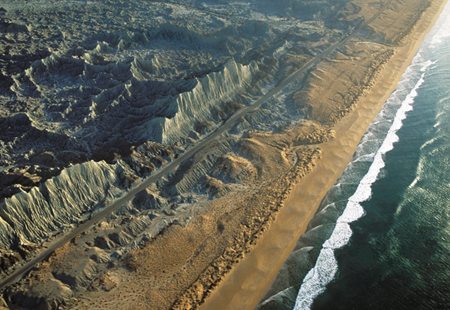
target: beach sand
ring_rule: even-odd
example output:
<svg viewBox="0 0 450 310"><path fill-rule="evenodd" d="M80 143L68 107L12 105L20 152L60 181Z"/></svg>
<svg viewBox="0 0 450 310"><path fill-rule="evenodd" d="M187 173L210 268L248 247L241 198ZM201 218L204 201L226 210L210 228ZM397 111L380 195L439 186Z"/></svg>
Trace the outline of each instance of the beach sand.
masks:
<svg viewBox="0 0 450 310"><path fill-rule="evenodd" d="M356 105L352 111L334 126L335 138L321 145L322 153L322 158L317 161L317 166L297 184L285 202L283 207L277 215L275 220L256 245L228 274L200 308L204 310L235 309L254 309L264 295L268 291L284 262L294 248L298 239L305 231L308 224L328 190L335 182L351 160L358 144L370 124L376 116L389 96L395 89L402 75L413 59L424 37L435 23L446 2L447 1L433 1L409 35L395 50L395 54L384 67L379 74L376 82L370 90Z"/></svg>

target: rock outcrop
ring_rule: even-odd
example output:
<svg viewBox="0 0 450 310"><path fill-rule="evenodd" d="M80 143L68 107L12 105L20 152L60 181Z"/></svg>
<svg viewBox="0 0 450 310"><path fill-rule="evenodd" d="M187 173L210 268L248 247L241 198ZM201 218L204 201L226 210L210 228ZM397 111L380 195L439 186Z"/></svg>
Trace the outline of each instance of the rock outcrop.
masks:
<svg viewBox="0 0 450 310"><path fill-rule="evenodd" d="M0 206L0 248L5 249L16 248L24 242L40 243L53 234L78 223L82 220L82 215L102 207L107 202L115 199L122 195L131 183L128 176L133 174L128 167L120 163L109 165L104 162L95 162L91 161L62 170L60 175L56 176L28 192L19 193L5 200Z"/></svg>

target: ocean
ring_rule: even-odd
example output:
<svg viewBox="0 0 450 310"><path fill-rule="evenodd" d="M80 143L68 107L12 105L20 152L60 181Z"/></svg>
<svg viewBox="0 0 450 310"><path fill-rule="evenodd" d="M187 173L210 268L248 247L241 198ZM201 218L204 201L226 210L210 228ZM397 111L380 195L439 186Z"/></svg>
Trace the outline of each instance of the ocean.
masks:
<svg viewBox="0 0 450 310"><path fill-rule="evenodd" d="M412 63L405 72L397 88L389 98L361 141L352 161L337 182L330 190L322 203L316 216L316 225L330 228L315 265L306 275L298 293L294 309L450 309L450 2L444 10L433 29L428 33Z"/></svg>

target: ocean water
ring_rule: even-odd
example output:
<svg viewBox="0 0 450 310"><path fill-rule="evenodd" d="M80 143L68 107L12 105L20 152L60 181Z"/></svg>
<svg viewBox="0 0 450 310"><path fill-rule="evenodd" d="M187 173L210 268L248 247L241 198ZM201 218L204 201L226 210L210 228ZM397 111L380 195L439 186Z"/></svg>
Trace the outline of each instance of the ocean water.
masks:
<svg viewBox="0 0 450 310"><path fill-rule="evenodd" d="M444 10L435 26L426 37L412 63L403 76L396 91L390 97L360 143L352 161L343 174L327 195L322 204L319 218L331 218L325 214L340 212L327 239L323 244L314 268L307 273L299 290L294 309L450 309L450 2Z"/></svg>

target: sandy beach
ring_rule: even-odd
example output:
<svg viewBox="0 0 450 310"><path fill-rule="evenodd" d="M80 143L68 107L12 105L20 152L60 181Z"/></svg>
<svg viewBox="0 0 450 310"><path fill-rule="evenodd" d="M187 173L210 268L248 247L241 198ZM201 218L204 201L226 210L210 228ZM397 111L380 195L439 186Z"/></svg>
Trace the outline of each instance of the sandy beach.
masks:
<svg viewBox="0 0 450 310"><path fill-rule="evenodd" d="M229 273L200 308L204 310L215 309L254 309L260 300L270 287L285 260L292 251L298 239L305 231L308 224L329 188L334 184L352 158L354 152L360 140L386 100L395 89L403 73L415 55L424 37L434 24L445 5L446 1L434 1L421 18L407 38L395 50L395 54L384 67L378 76L376 83L364 97L356 104L355 108L334 127L335 133L335 138L321 145L322 153L322 158L317 161L317 166L297 184L286 200L283 207L277 215L275 220L256 245Z"/></svg>

